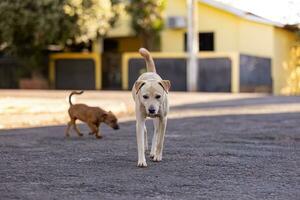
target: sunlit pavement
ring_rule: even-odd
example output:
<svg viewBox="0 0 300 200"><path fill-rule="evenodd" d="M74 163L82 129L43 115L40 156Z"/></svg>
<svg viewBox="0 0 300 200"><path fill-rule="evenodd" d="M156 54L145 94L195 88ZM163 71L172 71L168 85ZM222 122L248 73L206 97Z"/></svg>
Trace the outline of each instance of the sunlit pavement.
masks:
<svg viewBox="0 0 300 200"><path fill-rule="evenodd" d="M171 118L199 116L208 116L234 114L262 114L286 112L300 112L300 102L298 97L274 97L263 94L240 94L218 93L195 93L171 92L170 97L171 112L169 116ZM69 119L67 112L69 107L68 98L70 91L55 91L51 90L47 91L27 90L0 90L0 129L17 128L24 128L66 124ZM132 120L134 115L134 105L130 91L86 91L83 95L77 96L72 100L76 103L85 103L92 106L99 106L107 110L111 110L123 121Z"/></svg>
<svg viewBox="0 0 300 200"><path fill-rule="evenodd" d="M148 168L142 169L136 167L137 155L135 133L135 123L132 116L133 110L121 117L121 129L117 132L105 126L100 127L104 136L103 140L97 140L87 134L88 130L84 124L79 127L85 134L82 138L78 138L74 132L69 139L64 138L65 125L5 130L0 130L0 199L161 199L298 199L300 192L299 188L300 172L300 97L279 97L251 94L234 94L170 93L171 110L167 131L163 159L162 163L153 163L147 154ZM113 100L122 102L129 111L133 105L129 92L88 92L76 101L99 104L103 101L108 101L112 105ZM28 99L36 99L41 102L53 102L46 105L54 108L44 111L44 115L56 116L57 112L50 112L57 108L59 100L67 107L65 100L66 92L43 92L31 94L28 91ZM26 118L35 120L42 115L34 112ZM19 97L11 95L13 100L25 98L25 93L19 93ZM7 114L4 112L0 115L19 117L18 112ZM152 126L149 120L149 135L152 135ZM0 100L7 98L0 92Z"/></svg>
<svg viewBox="0 0 300 200"><path fill-rule="evenodd" d="M31 127L66 124L69 119L67 112L69 107L68 96L71 91L47 91L25 90L0 90L0 129L14 128ZM74 96L73 103L85 103L91 106L99 106L107 110L111 110L121 117L129 116L132 112L130 104L131 104L128 92L100 92L86 91L82 96Z"/></svg>

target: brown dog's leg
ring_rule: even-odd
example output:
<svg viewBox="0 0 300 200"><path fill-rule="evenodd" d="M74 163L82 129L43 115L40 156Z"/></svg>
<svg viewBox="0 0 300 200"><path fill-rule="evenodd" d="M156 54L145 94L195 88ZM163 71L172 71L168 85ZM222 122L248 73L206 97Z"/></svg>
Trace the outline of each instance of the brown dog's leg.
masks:
<svg viewBox="0 0 300 200"><path fill-rule="evenodd" d="M77 132L78 136L83 136L83 135L80 131L76 125L76 120L72 120L74 130Z"/></svg>
<svg viewBox="0 0 300 200"><path fill-rule="evenodd" d="M91 133L91 134L95 134L95 135L97 139L101 139L102 137L103 136L99 133L99 129L97 125L96 127L96 125L92 123L88 123L88 125L92 132Z"/></svg>
<svg viewBox="0 0 300 200"><path fill-rule="evenodd" d="M91 130L91 132L89 132L89 135L95 135L95 133L99 131L99 128L98 128L100 124L98 122L96 123L91 123L93 122L89 123L92 125L90 126L89 126ZM94 126L96 126L97 130L96 131L92 131L94 130Z"/></svg>
<svg viewBox="0 0 300 200"><path fill-rule="evenodd" d="M71 136L69 134L69 130L72 125L72 124L71 120L70 122L68 122L66 131L65 132L65 136L67 137Z"/></svg>

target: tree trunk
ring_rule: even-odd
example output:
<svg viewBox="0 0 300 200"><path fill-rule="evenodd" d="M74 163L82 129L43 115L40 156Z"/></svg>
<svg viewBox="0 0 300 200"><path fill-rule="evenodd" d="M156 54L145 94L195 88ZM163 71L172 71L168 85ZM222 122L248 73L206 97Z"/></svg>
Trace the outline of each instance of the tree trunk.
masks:
<svg viewBox="0 0 300 200"><path fill-rule="evenodd" d="M140 36L142 40L142 44L144 48L149 49L147 50L151 51L155 50L156 42L155 40L156 38L155 34L144 33L143 32Z"/></svg>

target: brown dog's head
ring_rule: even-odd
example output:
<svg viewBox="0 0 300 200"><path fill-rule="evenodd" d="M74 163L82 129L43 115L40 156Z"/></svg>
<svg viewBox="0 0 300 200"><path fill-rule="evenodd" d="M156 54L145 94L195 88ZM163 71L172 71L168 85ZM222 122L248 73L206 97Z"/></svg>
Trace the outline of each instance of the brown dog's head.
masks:
<svg viewBox="0 0 300 200"><path fill-rule="evenodd" d="M104 123L105 123L112 128L116 130L119 129L118 120L116 116L110 111L103 114L104 121L103 119Z"/></svg>

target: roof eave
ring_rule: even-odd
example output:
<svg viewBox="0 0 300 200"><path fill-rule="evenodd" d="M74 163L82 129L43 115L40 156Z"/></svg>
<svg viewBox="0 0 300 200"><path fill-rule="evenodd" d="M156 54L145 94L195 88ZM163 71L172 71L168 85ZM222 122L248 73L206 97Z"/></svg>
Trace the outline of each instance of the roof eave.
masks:
<svg viewBox="0 0 300 200"><path fill-rule="evenodd" d="M227 5L213 0L198 0L198 2L204 3L213 7L223 10L232 14L250 21L254 21L254 22L266 24L282 28L286 25L276 22L272 21L256 15L252 13L243 11L239 9Z"/></svg>

